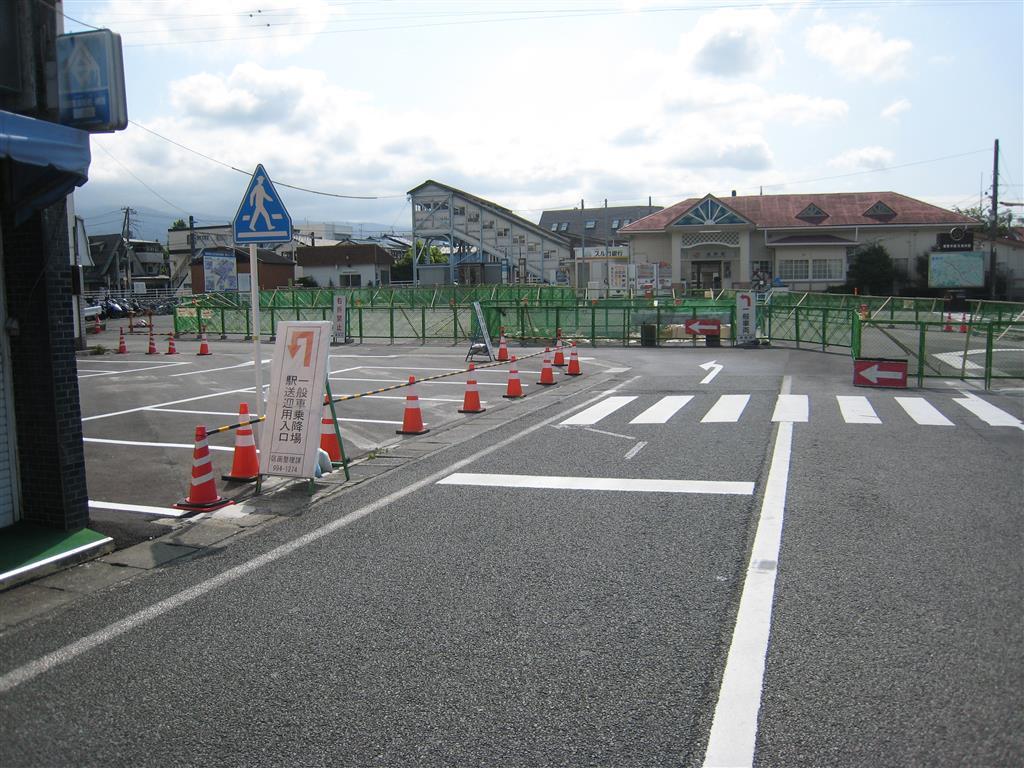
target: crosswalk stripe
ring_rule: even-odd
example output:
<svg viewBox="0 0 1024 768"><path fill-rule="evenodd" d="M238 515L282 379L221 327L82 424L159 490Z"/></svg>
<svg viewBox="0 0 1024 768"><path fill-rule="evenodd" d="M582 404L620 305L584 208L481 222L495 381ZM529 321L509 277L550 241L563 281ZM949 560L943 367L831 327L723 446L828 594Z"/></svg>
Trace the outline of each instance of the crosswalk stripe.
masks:
<svg viewBox="0 0 1024 768"><path fill-rule="evenodd" d="M712 407L702 419L702 423L733 423L738 421L750 399L750 395L721 395Z"/></svg>
<svg viewBox="0 0 1024 768"><path fill-rule="evenodd" d="M837 396L836 397L842 415L846 423L865 424L882 424L866 396Z"/></svg>
<svg viewBox="0 0 1024 768"><path fill-rule="evenodd" d="M605 399L569 418L560 423L563 425L592 425L636 399L636 396L618 396Z"/></svg>
<svg viewBox="0 0 1024 768"><path fill-rule="evenodd" d="M807 422L809 413L809 399L807 395L779 394L777 398L776 406L772 418L772 422Z"/></svg>
<svg viewBox="0 0 1024 768"><path fill-rule="evenodd" d="M926 400L920 397L895 397L896 401L917 424L928 426L954 426L953 422L948 419Z"/></svg>
<svg viewBox="0 0 1024 768"><path fill-rule="evenodd" d="M975 397L965 397L963 398L953 398L955 402L991 426L1022 426L1022 422L1017 418L982 399Z"/></svg>
<svg viewBox="0 0 1024 768"><path fill-rule="evenodd" d="M664 424L679 410L694 398L691 394L680 396L665 396L632 420L630 424Z"/></svg>

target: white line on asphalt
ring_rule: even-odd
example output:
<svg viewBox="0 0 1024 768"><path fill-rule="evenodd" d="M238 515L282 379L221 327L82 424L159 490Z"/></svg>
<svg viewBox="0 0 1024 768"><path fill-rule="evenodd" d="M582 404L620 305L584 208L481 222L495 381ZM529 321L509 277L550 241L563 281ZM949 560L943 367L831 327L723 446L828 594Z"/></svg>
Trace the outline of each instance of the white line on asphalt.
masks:
<svg viewBox="0 0 1024 768"><path fill-rule="evenodd" d="M161 516L164 517L180 517L189 513L189 510L182 510L169 507L162 507L133 504L126 504L111 502L96 501L89 499L89 507L92 509L103 509L117 511L128 511Z"/></svg>
<svg viewBox="0 0 1024 768"><path fill-rule="evenodd" d="M173 448L181 448L194 449L194 444L165 443L151 442L143 442L108 439L83 437L83 442L146 447ZM223 447L210 445L208 450L215 451L233 451L234 447Z"/></svg>
<svg viewBox="0 0 1024 768"><path fill-rule="evenodd" d="M734 423L738 421L750 399L750 395L745 394L741 395L732 394L730 395L721 395L712 407L702 419L702 423Z"/></svg>
<svg viewBox="0 0 1024 768"><path fill-rule="evenodd" d="M807 422L809 409L808 395L779 394L772 418L772 422Z"/></svg>
<svg viewBox="0 0 1024 768"><path fill-rule="evenodd" d="M881 420L877 416L867 397L863 396L837 396L836 397L842 416L846 423L863 424L881 424Z"/></svg>
<svg viewBox="0 0 1024 768"><path fill-rule="evenodd" d="M629 422L631 424L664 424L678 411L693 399L693 395L683 395L681 396L666 396L644 411Z"/></svg>
<svg viewBox="0 0 1024 768"><path fill-rule="evenodd" d="M751 766L753 761L766 658L769 644L775 583L781 544L791 451L793 423L781 422L778 429L759 519L739 606L736 623L727 659L703 765L707 768ZM789 390L789 376L783 381L783 391Z"/></svg>
<svg viewBox="0 0 1024 768"><path fill-rule="evenodd" d="M636 399L636 396L621 396L608 398L562 422L563 425L592 425Z"/></svg>
<svg viewBox="0 0 1024 768"><path fill-rule="evenodd" d="M337 377L332 375L328 378L332 381L344 381L374 383L401 384L408 382L408 378L402 379L380 379L366 378L344 377ZM456 385L464 386L463 382L455 381L429 381L417 379L416 384L429 385L439 384ZM478 386L506 387L506 383L494 382L478 382Z"/></svg>
<svg viewBox="0 0 1024 768"><path fill-rule="evenodd" d="M0 676L0 693L4 693L48 671L114 639L174 609L280 559L411 494L431 485L451 472L462 468L508 446L517 441L614 392L613 388L487 447L434 473L278 547L178 593L76 641L31 661ZM640 377L634 377L619 386L626 386Z"/></svg>
<svg viewBox="0 0 1024 768"><path fill-rule="evenodd" d="M624 459L628 460L634 457L647 445L647 441L640 441L631 449L624 455Z"/></svg>
<svg viewBox="0 0 1024 768"><path fill-rule="evenodd" d="M632 440L636 440L635 436L621 434L589 427L584 427L584 430L590 432L615 437Z"/></svg>
<svg viewBox="0 0 1024 768"><path fill-rule="evenodd" d="M172 374L171 377L189 376L199 374L216 372L248 367L253 367L253 361L249 361L247 362L230 366L186 372L177 374ZM261 366L272 362L272 359L266 359L261 361Z"/></svg>
<svg viewBox="0 0 1024 768"><path fill-rule="evenodd" d="M626 478L550 476L483 473L455 473L437 482L437 484L513 488L573 490L616 491L624 492L753 495L754 482Z"/></svg>
<svg viewBox="0 0 1024 768"><path fill-rule="evenodd" d="M954 424L926 400L919 397L895 397L894 399L917 424L928 426L954 426Z"/></svg>
<svg viewBox="0 0 1024 768"><path fill-rule="evenodd" d="M208 411L165 408L152 407L145 409L152 412L199 415L226 416L238 416L237 411L224 412L220 411Z"/></svg>
<svg viewBox="0 0 1024 768"><path fill-rule="evenodd" d="M29 563L28 564L0 574L0 579L6 579L19 574L25 572L35 569L47 564L71 557L75 555L104 545L113 540L109 537L86 544L68 551L57 554L47 558Z"/></svg>
<svg viewBox="0 0 1024 768"><path fill-rule="evenodd" d="M418 398L419 402L464 403L464 398L443 398L419 396ZM375 399L396 400L407 401L407 395L364 395L359 399ZM351 397L358 393L341 394L335 393L334 397ZM524 384L521 385L525 389L528 385Z"/></svg>
<svg viewBox="0 0 1024 768"><path fill-rule="evenodd" d="M991 426L1003 426L1022 427L1022 421L1003 410L974 395L968 395L962 398L953 398L955 402Z"/></svg>
<svg viewBox="0 0 1024 768"><path fill-rule="evenodd" d="M161 368L187 365L190 363L184 362L176 362L172 363L163 363L150 365L146 367L106 372L95 372L91 371L84 375L80 373L78 378L82 379L94 377L114 375L122 375L137 372L150 372Z"/></svg>
<svg viewBox="0 0 1024 768"><path fill-rule="evenodd" d="M138 407L121 411L104 414L100 414L82 418L82 422L123 415L158 408L210 398L253 391L254 387L237 389L219 392L162 403Z"/></svg>

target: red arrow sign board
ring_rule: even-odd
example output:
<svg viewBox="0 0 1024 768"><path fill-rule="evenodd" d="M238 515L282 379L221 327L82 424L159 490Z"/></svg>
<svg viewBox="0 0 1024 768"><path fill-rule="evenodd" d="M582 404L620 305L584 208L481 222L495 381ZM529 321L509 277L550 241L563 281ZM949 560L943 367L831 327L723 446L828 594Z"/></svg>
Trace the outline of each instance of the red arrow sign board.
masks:
<svg viewBox="0 0 1024 768"><path fill-rule="evenodd" d="M721 327L721 322L717 319L707 319L696 318L685 321L684 326L687 333L709 335L720 335Z"/></svg>
<svg viewBox="0 0 1024 768"><path fill-rule="evenodd" d="M857 386L878 387L890 387L907 388L907 360L855 359L854 364L854 371L853 384Z"/></svg>

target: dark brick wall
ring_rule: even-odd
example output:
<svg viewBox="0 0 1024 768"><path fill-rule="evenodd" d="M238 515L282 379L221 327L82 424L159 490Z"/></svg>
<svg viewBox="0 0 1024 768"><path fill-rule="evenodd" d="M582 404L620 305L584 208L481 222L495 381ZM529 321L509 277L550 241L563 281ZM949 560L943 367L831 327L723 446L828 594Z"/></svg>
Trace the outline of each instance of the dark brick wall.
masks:
<svg viewBox="0 0 1024 768"><path fill-rule="evenodd" d="M88 503L73 328L66 206L63 201L35 214L17 228L9 216L3 216L3 267L5 271L8 316L18 321L19 334L10 338L20 480L22 520L71 531L88 525Z"/></svg>

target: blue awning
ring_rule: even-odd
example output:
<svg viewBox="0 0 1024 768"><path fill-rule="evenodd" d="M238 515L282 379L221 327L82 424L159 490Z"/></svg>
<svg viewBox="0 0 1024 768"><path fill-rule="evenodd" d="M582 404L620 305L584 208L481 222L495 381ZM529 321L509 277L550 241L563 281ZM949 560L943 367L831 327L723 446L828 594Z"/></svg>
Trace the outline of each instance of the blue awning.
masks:
<svg viewBox="0 0 1024 768"><path fill-rule="evenodd" d="M0 160L10 164L10 188L4 191L5 203L13 208L15 222L19 223L39 209L55 202L86 182L91 158L88 132L0 110Z"/></svg>

